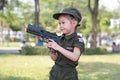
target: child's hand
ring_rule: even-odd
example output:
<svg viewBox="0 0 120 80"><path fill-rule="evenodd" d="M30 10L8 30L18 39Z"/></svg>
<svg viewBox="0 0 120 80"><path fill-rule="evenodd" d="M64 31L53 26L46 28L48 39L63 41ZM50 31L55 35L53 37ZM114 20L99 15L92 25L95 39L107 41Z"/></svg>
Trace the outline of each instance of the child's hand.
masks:
<svg viewBox="0 0 120 80"><path fill-rule="evenodd" d="M59 46L54 40L50 39L49 39L45 41L47 42L46 43L48 48L52 48L56 50L57 50Z"/></svg>
<svg viewBox="0 0 120 80"><path fill-rule="evenodd" d="M46 43L47 48L50 48L49 38L48 40L47 38Z"/></svg>

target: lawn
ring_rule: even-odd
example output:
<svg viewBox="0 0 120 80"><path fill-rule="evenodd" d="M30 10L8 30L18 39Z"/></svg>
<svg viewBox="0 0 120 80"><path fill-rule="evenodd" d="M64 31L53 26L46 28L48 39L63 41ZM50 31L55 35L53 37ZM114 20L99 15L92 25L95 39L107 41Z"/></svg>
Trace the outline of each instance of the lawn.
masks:
<svg viewBox="0 0 120 80"><path fill-rule="evenodd" d="M10 47L8 48L13 47L20 48L20 44L22 43L18 42L8 42L10 43L6 42L0 42L0 48L3 47L1 48L6 48Z"/></svg>
<svg viewBox="0 0 120 80"><path fill-rule="evenodd" d="M1 54L0 57L0 80L48 80L49 74L49 72L53 64L53 62L50 58L49 56L26 56L22 55L8 54ZM79 79L82 80L119 80L120 78L120 54L111 54L109 55L82 55L79 61L79 64L77 68L78 72Z"/></svg>

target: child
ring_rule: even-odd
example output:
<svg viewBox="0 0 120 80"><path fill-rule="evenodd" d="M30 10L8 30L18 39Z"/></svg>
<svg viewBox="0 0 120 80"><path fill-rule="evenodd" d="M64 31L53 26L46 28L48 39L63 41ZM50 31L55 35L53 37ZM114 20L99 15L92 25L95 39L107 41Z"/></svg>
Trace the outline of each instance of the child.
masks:
<svg viewBox="0 0 120 80"><path fill-rule="evenodd" d="M84 50L84 44L83 39L79 36L77 34L76 30L79 25L79 23L81 20L81 15L79 11L77 9L73 8L67 8L62 11L62 12L54 14L53 17L54 18L58 20L59 22L60 29L62 33L62 34L59 39L59 43L57 43L53 40L51 38L49 42L47 42L47 46L48 48L52 48L57 51L56 54L51 54L50 52L50 57L51 57L54 62L55 60L55 64L52 68L50 72L50 80L78 80L78 74L76 70L76 66L78 65L78 61L81 54Z"/></svg>

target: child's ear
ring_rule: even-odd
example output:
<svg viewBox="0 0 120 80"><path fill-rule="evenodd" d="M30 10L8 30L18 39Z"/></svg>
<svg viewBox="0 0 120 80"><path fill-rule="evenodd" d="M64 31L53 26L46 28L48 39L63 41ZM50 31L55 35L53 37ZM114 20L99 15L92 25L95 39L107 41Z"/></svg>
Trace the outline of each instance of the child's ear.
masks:
<svg viewBox="0 0 120 80"><path fill-rule="evenodd" d="M72 22L73 26L75 26L75 28L78 22L75 20Z"/></svg>

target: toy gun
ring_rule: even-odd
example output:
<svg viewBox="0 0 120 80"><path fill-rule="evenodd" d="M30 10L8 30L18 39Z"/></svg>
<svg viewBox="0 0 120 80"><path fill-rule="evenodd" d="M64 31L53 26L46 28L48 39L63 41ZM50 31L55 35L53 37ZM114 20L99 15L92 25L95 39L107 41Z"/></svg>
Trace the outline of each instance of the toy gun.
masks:
<svg viewBox="0 0 120 80"><path fill-rule="evenodd" d="M55 34L57 33L52 33L43 29L44 28L33 26L35 25L28 24L27 28L26 29L27 32L41 37L47 39L53 39L54 41L58 43L59 39L59 37ZM56 53L56 50L55 50L51 48L50 47L50 52L55 53Z"/></svg>

